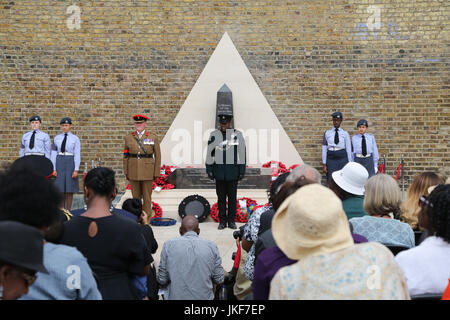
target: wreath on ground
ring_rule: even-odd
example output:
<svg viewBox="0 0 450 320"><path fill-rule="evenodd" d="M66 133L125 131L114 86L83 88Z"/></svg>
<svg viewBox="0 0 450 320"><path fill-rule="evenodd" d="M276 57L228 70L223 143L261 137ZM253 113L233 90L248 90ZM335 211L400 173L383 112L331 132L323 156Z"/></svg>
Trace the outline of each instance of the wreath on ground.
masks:
<svg viewBox="0 0 450 320"><path fill-rule="evenodd" d="M244 197L237 199L236 208L236 215L235 222L246 223L248 220L250 216L254 211L257 206L257 202L254 200L250 198ZM219 222L218 210L218 203L216 202L211 208L210 214L213 220L217 222ZM240 199L241 201L245 200L246 202L245 201L246 206L245 207L241 207L240 203Z"/></svg>
<svg viewBox="0 0 450 320"><path fill-rule="evenodd" d="M176 220L171 218L163 218L162 216L163 212L161 206L157 203L152 201L152 209L155 213L153 217L151 218L150 223L151 225L156 226L170 226L176 224Z"/></svg>
<svg viewBox="0 0 450 320"><path fill-rule="evenodd" d="M152 201L152 212L153 210L155 214L154 215L152 219L155 218L161 218L163 213L162 207L157 203Z"/></svg>
<svg viewBox="0 0 450 320"><path fill-rule="evenodd" d="M194 211L197 213L193 215L198 219L199 222L204 222L210 213L210 205L207 199L200 195L196 194L192 195L188 196L181 201L178 208L178 212L179 216L183 219L187 214L186 212L186 208L189 207L190 202L196 202L197 206L197 208L190 208L190 211ZM198 207L198 203L200 203L202 207L203 211L201 212L200 211ZM199 217L200 212L201 214Z"/></svg>

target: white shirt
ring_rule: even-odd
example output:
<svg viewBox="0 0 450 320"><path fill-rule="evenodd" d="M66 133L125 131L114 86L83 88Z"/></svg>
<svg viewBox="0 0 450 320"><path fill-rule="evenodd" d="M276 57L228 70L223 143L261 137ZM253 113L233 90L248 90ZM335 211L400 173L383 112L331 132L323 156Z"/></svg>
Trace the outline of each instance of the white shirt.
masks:
<svg viewBox="0 0 450 320"><path fill-rule="evenodd" d="M139 138L140 140L145 133L145 130L144 130L141 132L137 131L137 134Z"/></svg>
<svg viewBox="0 0 450 320"><path fill-rule="evenodd" d="M427 238L417 247L398 253L395 257L396 262L399 264L404 273L406 279L409 292L411 296L428 293L443 293L447 287L450 276L450 244L441 238L436 236L432 236Z"/></svg>

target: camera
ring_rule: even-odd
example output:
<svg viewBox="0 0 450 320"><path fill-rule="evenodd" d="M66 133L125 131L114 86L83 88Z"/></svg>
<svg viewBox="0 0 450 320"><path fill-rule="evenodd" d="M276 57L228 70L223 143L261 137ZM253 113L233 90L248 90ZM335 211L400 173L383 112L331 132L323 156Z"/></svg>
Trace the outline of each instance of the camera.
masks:
<svg viewBox="0 0 450 320"><path fill-rule="evenodd" d="M239 228L239 230L234 231L233 234L234 239L238 239L238 237L240 241L243 238L244 234L244 229L245 225Z"/></svg>
<svg viewBox="0 0 450 320"><path fill-rule="evenodd" d="M242 240L242 239L244 236L244 231L245 225L242 226L238 228L240 229L235 231L234 230L233 235L234 239L237 239ZM233 252L232 255L232 260L234 261L236 256L236 252Z"/></svg>

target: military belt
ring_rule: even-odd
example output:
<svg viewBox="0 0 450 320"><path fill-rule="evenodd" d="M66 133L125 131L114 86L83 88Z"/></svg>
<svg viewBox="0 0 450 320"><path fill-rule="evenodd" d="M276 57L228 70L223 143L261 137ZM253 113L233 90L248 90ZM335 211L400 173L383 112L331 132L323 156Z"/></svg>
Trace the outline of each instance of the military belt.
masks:
<svg viewBox="0 0 450 320"><path fill-rule="evenodd" d="M137 153L139 154L129 154L127 155L128 157L140 159L141 158L153 158L153 154L143 154Z"/></svg>

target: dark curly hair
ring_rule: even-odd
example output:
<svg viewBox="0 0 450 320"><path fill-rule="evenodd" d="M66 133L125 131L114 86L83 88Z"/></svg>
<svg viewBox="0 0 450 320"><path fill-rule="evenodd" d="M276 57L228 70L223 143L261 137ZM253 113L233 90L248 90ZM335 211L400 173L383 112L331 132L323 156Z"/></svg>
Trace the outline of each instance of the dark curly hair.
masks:
<svg viewBox="0 0 450 320"><path fill-rule="evenodd" d="M107 197L111 195L114 191L116 186L115 177L115 173L112 169L104 167L98 167L89 171L86 176L84 183L84 186L93 191L97 195Z"/></svg>
<svg viewBox="0 0 450 320"><path fill-rule="evenodd" d="M437 236L443 238L446 242L450 243L450 187L449 183L444 185L438 185L431 193L427 198L428 202L433 206L426 206L426 213L431 220L431 225Z"/></svg>
<svg viewBox="0 0 450 320"><path fill-rule="evenodd" d="M62 202L63 198L60 192L52 182L47 180L44 176L24 167L13 167L0 173L0 220L10 220L19 222L39 228L48 227L59 221L60 217L59 208Z"/></svg>

